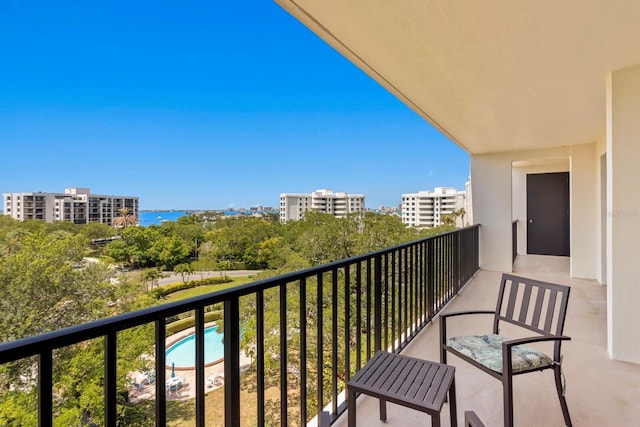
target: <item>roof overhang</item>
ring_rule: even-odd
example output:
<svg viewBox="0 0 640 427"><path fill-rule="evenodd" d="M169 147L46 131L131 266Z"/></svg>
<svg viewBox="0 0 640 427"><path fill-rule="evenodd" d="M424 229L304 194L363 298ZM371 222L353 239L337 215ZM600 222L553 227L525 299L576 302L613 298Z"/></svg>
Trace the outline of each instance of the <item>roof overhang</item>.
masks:
<svg viewBox="0 0 640 427"><path fill-rule="evenodd" d="M593 143L605 133L605 80L610 72L640 63L640 0L524 0L520 1L362 0L275 0L286 10L466 151L475 154Z"/></svg>

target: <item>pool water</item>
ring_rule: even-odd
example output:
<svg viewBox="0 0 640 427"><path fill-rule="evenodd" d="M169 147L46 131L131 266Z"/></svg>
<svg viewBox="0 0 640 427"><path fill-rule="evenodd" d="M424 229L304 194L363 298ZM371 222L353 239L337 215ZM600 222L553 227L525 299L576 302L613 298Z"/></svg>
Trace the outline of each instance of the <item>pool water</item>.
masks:
<svg viewBox="0 0 640 427"><path fill-rule="evenodd" d="M170 346L166 351L166 365L170 367L173 363L177 368L186 368L195 366L195 334L191 334ZM205 365L211 363L224 357L223 334L218 332L217 325L206 329L204 338L205 344Z"/></svg>

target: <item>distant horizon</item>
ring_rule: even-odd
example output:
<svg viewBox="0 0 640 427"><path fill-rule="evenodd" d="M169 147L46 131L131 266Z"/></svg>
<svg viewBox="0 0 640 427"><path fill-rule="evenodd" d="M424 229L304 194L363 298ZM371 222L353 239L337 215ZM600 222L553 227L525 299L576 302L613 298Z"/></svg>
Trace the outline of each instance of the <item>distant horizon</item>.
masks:
<svg viewBox="0 0 640 427"><path fill-rule="evenodd" d="M168 210L175 206L223 206L231 208L259 205L278 206L281 192L311 192L320 188L365 195L367 206L397 206L402 194L443 186L462 189L470 174L468 154L273 2L253 1L243 4L197 1L190 7L172 3L147 4L31 0L27 2L8 2L0 15L0 38L12 41L0 45L4 66L0 68L0 153L5 161L0 171L0 192L42 191L59 192L70 186L88 187L96 194L136 196L146 210Z"/></svg>

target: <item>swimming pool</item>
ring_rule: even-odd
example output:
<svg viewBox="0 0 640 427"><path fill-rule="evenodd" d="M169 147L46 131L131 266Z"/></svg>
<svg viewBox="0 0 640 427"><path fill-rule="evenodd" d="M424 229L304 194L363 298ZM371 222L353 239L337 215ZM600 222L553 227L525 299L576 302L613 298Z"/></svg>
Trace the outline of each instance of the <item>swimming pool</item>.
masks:
<svg viewBox="0 0 640 427"><path fill-rule="evenodd" d="M193 368L195 365L195 334L191 334L170 346L166 351L166 365L171 367L173 363L176 368ZM223 334L218 332L218 327L214 326L206 329L204 338L205 344L205 366L223 358L224 356Z"/></svg>

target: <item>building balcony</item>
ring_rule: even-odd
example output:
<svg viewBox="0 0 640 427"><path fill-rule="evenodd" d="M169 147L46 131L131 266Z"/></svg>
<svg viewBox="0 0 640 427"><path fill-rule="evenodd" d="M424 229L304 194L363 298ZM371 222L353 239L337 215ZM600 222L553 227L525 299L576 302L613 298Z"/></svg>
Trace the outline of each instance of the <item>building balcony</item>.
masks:
<svg viewBox="0 0 640 427"><path fill-rule="evenodd" d="M494 309L500 272L479 270L479 226L461 230L222 291L167 304L0 345L0 364L36 356L40 426L52 426L56 406L54 375L56 349L98 338L104 342L104 424L111 427L117 423L117 399L126 385L118 368L119 332L143 325L153 325L153 343L147 354L154 354L155 382L150 387L157 426L167 425L166 413L168 402L176 397L164 387L170 377L165 352L167 337L166 319L187 311L195 314L195 366L188 375L196 425L265 425L269 422L284 425L346 425L347 406L344 397L344 385L379 348L429 360L438 360L438 314L441 310ZM573 286L565 332L574 339L563 346L568 404L575 426L634 425L640 412L640 366L610 360L606 353L605 288L592 281L569 278L567 258L518 256L514 273ZM474 410L488 426L502 425L502 390L499 382L451 356L448 363L455 366L459 421L465 410ZM518 376L514 381L515 425L562 425L562 417L551 374ZM205 366L204 341L207 308L219 304L224 310L224 361L221 370L224 386L219 394L209 393L210 368ZM412 426L424 425L425 414L389 404L387 425ZM377 416L378 401L361 395L357 401L359 425L382 425ZM205 401L218 397L217 408L225 408L221 417L209 414ZM254 415L249 422L240 418L247 405L246 387L252 390L248 397ZM254 325L251 342L240 342L249 325ZM471 332L476 323L459 324L460 332ZM442 425L449 425L445 409Z"/></svg>
<svg viewBox="0 0 640 427"><path fill-rule="evenodd" d="M592 280L569 278L569 258L531 255L519 255L514 265L514 274L571 286L571 291L564 334L573 339L563 344L563 369L566 380L566 397L573 425L589 427L616 425L624 426L637 425L640 409L640 365L611 360L606 351L606 288ZM474 410L486 426L502 426L502 383L450 354L447 363L456 367L456 384L458 424L462 425L465 411ZM523 375L514 377L514 420L516 426L564 426L562 413L557 396L552 371L543 371L536 374ZM478 309L494 310L502 272L481 270L442 311L451 312ZM357 402L358 426L423 426L428 417L423 413L388 403L386 424L378 419L378 400L362 395ZM405 349L401 354L439 362L439 318L436 317ZM487 318L485 324L458 321L455 334L482 334L491 328L491 318ZM442 409L442 426L449 426L448 407ZM344 413L334 425L342 427L347 425L347 417Z"/></svg>

